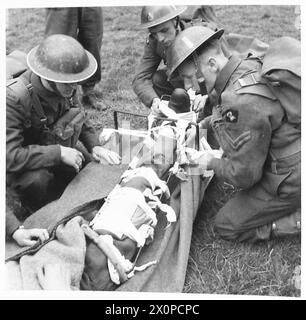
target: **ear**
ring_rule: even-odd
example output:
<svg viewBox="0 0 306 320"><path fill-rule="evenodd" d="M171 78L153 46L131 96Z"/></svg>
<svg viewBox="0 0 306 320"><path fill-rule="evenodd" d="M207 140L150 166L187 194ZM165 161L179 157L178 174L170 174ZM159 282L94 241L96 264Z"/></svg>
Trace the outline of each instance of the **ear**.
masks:
<svg viewBox="0 0 306 320"><path fill-rule="evenodd" d="M217 73L219 68L218 65L217 61L215 57L209 57L208 62L208 66L211 71L215 73Z"/></svg>

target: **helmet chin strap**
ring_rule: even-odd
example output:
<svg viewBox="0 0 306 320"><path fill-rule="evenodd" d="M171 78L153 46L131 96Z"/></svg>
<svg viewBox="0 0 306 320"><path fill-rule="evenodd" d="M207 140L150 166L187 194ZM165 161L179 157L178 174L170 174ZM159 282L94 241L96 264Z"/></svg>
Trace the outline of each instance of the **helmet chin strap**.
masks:
<svg viewBox="0 0 306 320"><path fill-rule="evenodd" d="M179 29L179 25L180 19L178 15L175 19L175 28L177 31L178 33Z"/></svg>

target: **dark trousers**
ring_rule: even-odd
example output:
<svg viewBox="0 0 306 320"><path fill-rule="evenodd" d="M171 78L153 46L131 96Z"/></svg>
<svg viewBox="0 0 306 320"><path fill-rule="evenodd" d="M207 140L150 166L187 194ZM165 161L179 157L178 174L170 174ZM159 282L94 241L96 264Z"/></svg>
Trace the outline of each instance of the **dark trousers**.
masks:
<svg viewBox="0 0 306 320"><path fill-rule="evenodd" d="M86 50L93 54L93 55L97 61L98 67L94 75L83 83L82 86L84 93L92 90L96 83L98 83L101 79L101 63L100 50L102 45L103 31L103 13L101 7L72 7L68 8L47 8L47 12L45 32L45 37L54 34L63 34L71 36L78 40Z"/></svg>
<svg viewBox="0 0 306 320"><path fill-rule="evenodd" d="M253 242L259 240L269 240L271 237L271 224L279 219L283 217L288 216L301 207L301 162L288 169L288 174L274 190L267 190L260 182L250 189L238 192L233 198L229 200L221 210L217 214L215 222L215 228L222 238L229 240L248 241Z"/></svg>
<svg viewBox="0 0 306 320"><path fill-rule="evenodd" d="M34 212L46 204L60 197L66 187L76 174L74 168L63 165L62 165L51 168L45 168L27 171L17 175L18 174L11 175L8 179L9 184L16 192L21 201L23 206L30 211L30 213Z"/></svg>
<svg viewBox="0 0 306 320"><path fill-rule="evenodd" d="M169 81L168 82L166 71L165 69L160 69L154 73L152 80L153 84L153 87L159 97L162 97L162 95L171 95L174 89L177 88L184 88L184 83L182 79L183 78L178 77L174 78Z"/></svg>

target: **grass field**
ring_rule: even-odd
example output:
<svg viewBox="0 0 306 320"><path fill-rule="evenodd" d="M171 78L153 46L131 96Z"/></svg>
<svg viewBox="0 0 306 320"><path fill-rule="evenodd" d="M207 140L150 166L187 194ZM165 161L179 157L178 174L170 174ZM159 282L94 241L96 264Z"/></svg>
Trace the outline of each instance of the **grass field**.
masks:
<svg viewBox="0 0 306 320"><path fill-rule="evenodd" d="M223 241L213 232L213 222L214 216L218 210L232 194L234 190L226 189L218 180L213 180L207 191L203 205L196 219L184 291L189 293L230 294L280 296L300 296L300 290L296 288L293 282L294 269L301 264L301 252L300 237L269 242L254 245ZM102 49L102 80L98 87L103 95L102 104L109 108L105 111L90 110L89 114L99 131L103 127L113 127L112 113L113 108L145 114L149 112L138 100L131 88L131 84L137 62L141 56L146 36L146 32L137 28L140 20L140 7L106 7L104 11L104 35ZM280 36L287 35L300 39L300 33L295 27L295 6L215 6L215 12L227 31L255 36L263 41L268 42ZM43 37L44 27L44 10L39 8L33 9L14 9L8 10L7 17L6 49L7 53L17 49L28 52L32 47L38 44Z"/></svg>

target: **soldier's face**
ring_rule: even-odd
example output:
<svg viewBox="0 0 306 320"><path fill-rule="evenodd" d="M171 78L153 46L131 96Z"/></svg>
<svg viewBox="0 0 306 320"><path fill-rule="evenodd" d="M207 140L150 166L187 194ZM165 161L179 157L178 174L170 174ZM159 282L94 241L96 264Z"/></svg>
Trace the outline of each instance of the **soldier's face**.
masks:
<svg viewBox="0 0 306 320"><path fill-rule="evenodd" d="M193 62L189 61L188 61L179 66L178 70L179 74L183 79L184 83L184 87L186 91L190 89L190 88L194 90L195 91L200 91L199 82L199 81L196 76L196 68Z"/></svg>
<svg viewBox="0 0 306 320"><path fill-rule="evenodd" d="M205 83L207 90L209 94L214 88L218 73L219 70L219 66L217 61L214 57L210 57L208 58L204 56L200 57L200 63L199 67L205 79Z"/></svg>
<svg viewBox="0 0 306 320"><path fill-rule="evenodd" d="M175 26L175 20L172 19L161 24L153 27L149 29L150 34L160 43L164 45L165 47L169 47L174 40L177 32Z"/></svg>
<svg viewBox="0 0 306 320"><path fill-rule="evenodd" d="M63 97L68 98L72 97L72 96L77 88L77 84L75 83L69 84L71 83L55 83L56 87L58 91Z"/></svg>

